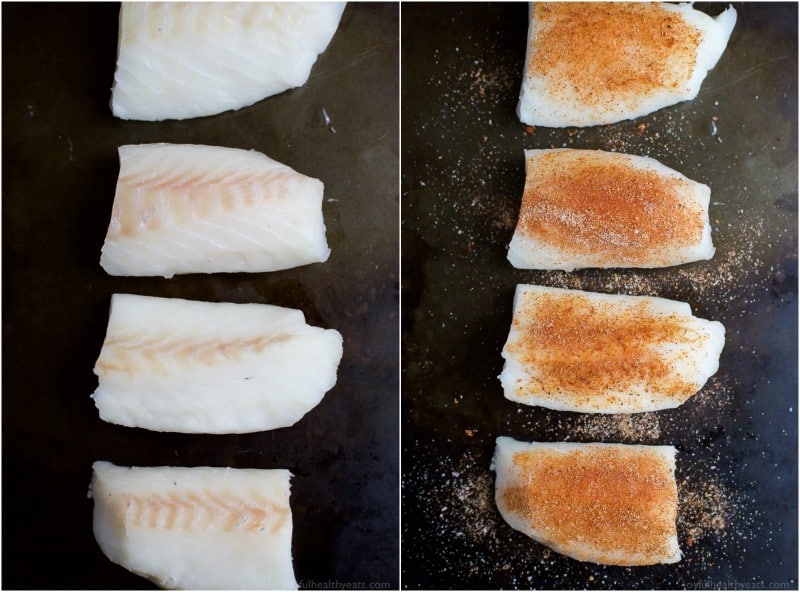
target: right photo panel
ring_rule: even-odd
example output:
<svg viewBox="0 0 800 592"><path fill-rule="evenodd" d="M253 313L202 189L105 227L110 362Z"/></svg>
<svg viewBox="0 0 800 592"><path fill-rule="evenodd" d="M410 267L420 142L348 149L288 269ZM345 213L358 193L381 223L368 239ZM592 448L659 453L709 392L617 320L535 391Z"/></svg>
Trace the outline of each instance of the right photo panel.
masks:
<svg viewBox="0 0 800 592"><path fill-rule="evenodd" d="M797 492L798 10L797 3L447 3L401 3L401 460L401 584L404 589L797 589Z"/></svg>

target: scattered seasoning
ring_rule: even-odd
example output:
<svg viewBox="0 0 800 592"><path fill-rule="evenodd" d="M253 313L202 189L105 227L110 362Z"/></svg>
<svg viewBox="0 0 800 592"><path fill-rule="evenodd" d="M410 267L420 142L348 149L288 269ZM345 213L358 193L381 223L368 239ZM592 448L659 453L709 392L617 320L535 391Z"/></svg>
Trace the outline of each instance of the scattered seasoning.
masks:
<svg viewBox="0 0 800 592"><path fill-rule="evenodd" d="M582 441L614 442L627 443L653 443L661 438L661 431L658 413L650 412L635 414L615 414L607 415L585 414L578 417L574 429L575 438Z"/></svg>
<svg viewBox="0 0 800 592"><path fill-rule="evenodd" d="M505 402L493 371L499 371L500 325L509 321L513 286L516 281L602 292L659 296L689 302L697 316L727 323L744 319L757 326L765 292L779 294L767 303L779 307L796 298L796 262L786 248L791 240L796 250L796 196L796 178L778 177L782 145L775 146L775 132L748 153L733 150L733 142L722 144L708 135L709 108L731 111L707 96L645 116L646 134L629 124L567 130L540 128L530 135L513 115L523 58L498 41L496 27L473 32L454 61L452 47L433 50L428 87L436 93L432 114L411 123L408 146L422 147L410 156L414 177L404 177L403 228L431 252L420 266L420 280L427 286L413 312L419 326L454 339L445 355L423 340L415 343L414 372L429 382L417 398L427 406L436 396L435 377L444 370L440 362L468 347L496 351L496 360L482 362L480 392L465 394L450 426L421 423L403 435L417 440L404 450L403 495L417 511L404 526L404 574L428 578L436 588L454 582L468 588L563 588L589 581L599 588L680 587L698 583L690 578L741 565L741 556L753 549L769 550L780 537L773 538L774 522L762 527L760 484L741 482L748 470L737 461L725 464L731 445L743 437L760 438L745 425L730 426L731 417L747 417L753 385L738 383L724 368L679 409L617 417L561 413ZM524 185L524 149L548 146L603 149L653 157L691 178L711 185L712 236L717 250L712 261L656 270L584 270L571 273L510 270L504 252L515 226ZM545 441L596 441L676 445L679 493L678 532L685 557L659 581L660 570L621 570L571 561L509 528L501 519L494 504L494 480L489 468L495 437L500 434ZM744 336L728 334L723 357L755 355ZM748 185L750 167L775 171L775 183L765 186ZM475 419L467 398L488 400L497 411ZM741 121L735 130L763 140L764 134ZM448 405L453 392L440 395ZM449 269L459 271L445 281ZM407 384L423 384L419 377Z"/></svg>
<svg viewBox="0 0 800 592"><path fill-rule="evenodd" d="M708 536L719 538L723 537L732 515L733 509L730 499L730 494L717 482L709 477L699 482L687 479L679 484L679 497L681 510L678 517L678 527L685 532L687 537L691 541L690 546Z"/></svg>

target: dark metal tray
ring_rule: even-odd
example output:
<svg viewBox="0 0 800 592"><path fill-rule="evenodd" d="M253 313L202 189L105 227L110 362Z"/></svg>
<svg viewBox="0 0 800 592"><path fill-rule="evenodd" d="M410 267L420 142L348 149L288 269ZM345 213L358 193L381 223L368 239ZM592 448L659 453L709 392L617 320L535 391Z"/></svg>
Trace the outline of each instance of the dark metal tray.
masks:
<svg viewBox="0 0 800 592"><path fill-rule="evenodd" d="M126 122L112 118L109 106L117 42L118 4L37 4L3 4L3 588L144 588L152 585L104 558L92 535L92 502L86 498L94 459L129 465L209 465L290 469L292 473L295 575L303 587L398 586L398 292L398 4L352 4L347 7L332 43L317 62L306 85L235 112L180 122ZM230 436L181 435L123 428L102 422L89 396L97 385L92 369L104 337L110 296L115 292L234 302L262 302L303 309L309 323L339 330L344 336L344 354L335 388L294 427L269 432ZM111 208L118 169L116 150L120 144L158 141L219 145L258 150L326 183L324 213L332 254L327 263L267 274L193 275L164 278L116 278L105 275L98 262ZM331 120L324 126L323 107Z"/></svg>
<svg viewBox="0 0 800 592"><path fill-rule="evenodd" d="M407 588L656 588L797 587L797 4L736 3L739 18L729 46L695 99L633 121L585 129L526 129L515 117L527 28L526 3L410 4L402 9L402 413L402 583ZM728 333L719 371L702 391L678 409L640 415L594 416L521 406L505 400L497 377L502 367L500 352L509 328L514 287L521 282L613 293L656 295L689 302L697 316L722 321ZM614 150L653 157L712 188L711 222L717 252L712 261L659 270L587 270L570 273L516 270L506 261L506 252L515 224L524 182L524 149L552 146ZM523 440L628 442L676 445L680 502L678 529L684 559L676 565L629 568L579 563L554 553L504 524L493 502L494 475L488 471L496 437L502 434ZM717 15L724 5L698 4L700 9Z"/></svg>

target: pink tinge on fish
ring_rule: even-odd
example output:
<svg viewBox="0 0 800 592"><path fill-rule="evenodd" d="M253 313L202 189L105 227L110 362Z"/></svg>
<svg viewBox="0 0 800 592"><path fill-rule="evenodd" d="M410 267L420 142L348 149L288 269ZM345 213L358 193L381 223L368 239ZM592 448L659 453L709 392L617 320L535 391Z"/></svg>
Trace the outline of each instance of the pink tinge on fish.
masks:
<svg viewBox="0 0 800 592"><path fill-rule="evenodd" d="M151 121L200 117L242 108L268 97L305 84L319 55L324 52L337 30L345 2L122 2L117 61L111 104L113 113L118 118Z"/></svg>
<svg viewBox="0 0 800 592"><path fill-rule="evenodd" d="M337 331L307 325L302 311L264 304L215 303L120 294L114 294L106 337L94 368L100 384L92 396L102 419L115 424L152 430L191 433L246 433L292 426L319 403L336 382L338 366L342 356L342 337Z"/></svg>
<svg viewBox="0 0 800 592"><path fill-rule="evenodd" d="M286 470L241 469L209 467L124 467L98 460L94 465L90 494L94 501L93 529L96 540L104 554L112 561L164 588L186 589L296 589L291 552L292 514L289 502L291 474Z"/></svg>
<svg viewBox="0 0 800 592"><path fill-rule="evenodd" d="M198 145L147 144L120 146L120 170L110 221L100 260L101 266L111 275L171 277L176 274L230 272L266 272L326 261L330 253L326 239L322 208L324 187L321 181L304 175L255 151Z"/></svg>

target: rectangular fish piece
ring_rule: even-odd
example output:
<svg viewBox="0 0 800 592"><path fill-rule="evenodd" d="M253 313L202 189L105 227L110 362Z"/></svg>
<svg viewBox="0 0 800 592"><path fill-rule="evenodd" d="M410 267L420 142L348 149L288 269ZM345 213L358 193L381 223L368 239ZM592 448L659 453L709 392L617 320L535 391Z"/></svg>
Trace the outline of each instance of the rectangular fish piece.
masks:
<svg viewBox="0 0 800 592"><path fill-rule="evenodd" d="M109 225L99 263L108 274L118 276L161 276L168 278L176 274L231 272L266 272L326 261L330 253L326 239L322 208L324 187L321 181L304 175L255 151L211 146L158 143L120 146L119 151L120 171Z"/></svg>
<svg viewBox="0 0 800 592"><path fill-rule="evenodd" d="M651 158L597 150L546 149L526 151L526 180L517 224L508 250L508 260L516 268L572 271L578 268L654 268L672 266L710 258L714 255L708 211L711 191L708 186L691 180Z"/></svg>
<svg viewBox="0 0 800 592"><path fill-rule="evenodd" d="M517 113L521 121L529 125L550 127L587 126L607 124L643 116L662 108L695 98L708 72L713 69L724 52L736 21L736 9L729 7L714 18L686 4L648 2L536 2L530 4L527 47Z"/></svg>
<svg viewBox="0 0 800 592"><path fill-rule="evenodd" d="M112 111L115 116L124 119L155 121L207 116L248 106L262 99L305 84L319 54L324 52L338 27L345 2L123 2L121 8L117 64L112 92Z"/></svg>
<svg viewBox="0 0 800 592"><path fill-rule="evenodd" d="M495 500L501 515L510 526L560 553L580 561L627 566L675 563L681 558L676 525L678 498L675 476L675 448L671 446L651 446L618 444L521 442L508 437L498 437L492 467L496 473Z"/></svg>
<svg viewBox="0 0 800 592"><path fill-rule="evenodd" d="M247 433L291 426L317 405L336 382L338 366L342 356L342 336L335 330L307 325L302 311L264 304L215 303L114 293L105 339L94 369L100 383L92 396L103 420L124 426L183 433Z"/></svg>
<svg viewBox="0 0 800 592"><path fill-rule="evenodd" d="M93 530L98 545L110 560L164 588L173 589L297 589L291 556L292 516L290 504L290 473L286 470L243 469L208 467L122 467L103 460L93 463L93 476L89 495L94 499Z"/></svg>
<svg viewBox="0 0 800 592"><path fill-rule="evenodd" d="M505 363L499 378L506 398L515 402L558 410L591 413L636 413L677 407L699 391L718 368L725 337L725 329L721 323L694 317L687 303L657 297L613 295L521 284L516 287L511 328L502 352Z"/></svg>

